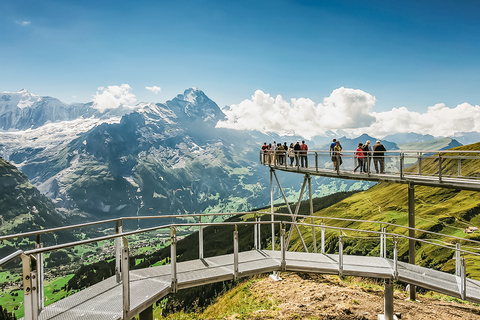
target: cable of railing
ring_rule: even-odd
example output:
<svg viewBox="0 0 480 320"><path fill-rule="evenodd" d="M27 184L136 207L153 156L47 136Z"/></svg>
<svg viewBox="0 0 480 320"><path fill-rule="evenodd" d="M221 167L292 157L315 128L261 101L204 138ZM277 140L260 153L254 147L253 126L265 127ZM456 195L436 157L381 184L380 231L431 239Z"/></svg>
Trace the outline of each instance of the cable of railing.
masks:
<svg viewBox="0 0 480 320"><path fill-rule="evenodd" d="M315 219L319 219L344 221L364 223L379 224L384 224L390 226L402 228L408 230L413 230L434 235L451 238L452 239L470 242L480 244L480 241L476 240L458 237L434 232L426 230L409 227L395 224L381 221L369 220L361 220L345 218L330 217L320 216L314 216L312 217ZM290 216L289 214L281 213L273 213L274 215L285 216ZM297 215L297 217L306 218L311 218L312 216L306 215ZM262 214L273 214L266 212L262 212Z"/></svg>
<svg viewBox="0 0 480 320"><path fill-rule="evenodd" d="M386 236L390 236L400 238L409 239L441 247L452 250L458 250L448 246L438 244L428 241L422 239L414 238L398 234L379 231L366 230L347 228L327 226L322 226L323 228L341 231L345 231L360 232L365 233L382 234ZM459 252L471 254L476 256L480 256L480 253L471 252L466 250L458 249ZM299 225L309 227L313 226L318 227L321 227L315 224L301 223L296 223ZM291 224L294 222L283 222L286 224Z"/></svg>
<svg viewBox="0 0 480 320"><path fill-rule="evenodd" d="M120 217L115 219L111 219L91 222L61 227L40 230L4 236L0 236L0 241L7 240L15 238L32 236L68 230L72 229L85 227L107 223L111 222L115 222L125 220L133 220L156 219L161 219L184 218L188 216L185 215L163 215L159 216L147 216L125 217ZM245 212L223 213L192 214L189 214L188 217L201 217L210 216L240 215L253 214L257 212L253 211L251 212Z"/></svg>
<svg viewBox="0 0 480 320"><path fill-rule="evenodd" d="M273 222L269 221L251 222L245 221L240 222L230 222L208 223L197 223L175 224L171 224L142 229L105 236L89 239L83 240L57 245L29 250L24 252L24 254L28 255L48 252L86 244L103 241L115 239L116 238L154 231L161 229L168 229L173 227L188 226L213 226L232 225L232 226L240 224L244 225L249 224L255 225L256 224L267 224L269 225ZM280 224L280 221L275 221L274 224Z"/></svg>
<svg viewBox="0 0 480 320"><path fill-rule="evenodd" d="M0 241L5 240L7 240L20 237L25 237L44 234L49 233L77 228L80 228L89 226L102 224L111 222L115 222L120 220L124 218L115 218L117 219L112 219L99 221L89 222L87 223L68 226L40 230L10 235L2 236L0 236Z"/></svg>
<svg viewBox="0 0 480 320"><path fill-rule="evenodd" d="M13 253L1 259L0 260L0 266L1 266L18 257L25 252L22 251L24 250L18 250Z"/></svg>

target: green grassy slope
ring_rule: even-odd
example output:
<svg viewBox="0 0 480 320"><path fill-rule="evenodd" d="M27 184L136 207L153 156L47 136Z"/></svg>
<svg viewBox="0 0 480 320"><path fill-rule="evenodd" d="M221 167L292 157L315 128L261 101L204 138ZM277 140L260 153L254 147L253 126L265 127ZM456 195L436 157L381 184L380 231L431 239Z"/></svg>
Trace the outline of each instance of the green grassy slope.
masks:
<svg viewBox="0 0 480 320"><path fill-rule="evenodd" d="M415 202L416 228L464 238L480 240L480 233L466 234L462 230L470 225L480 227L480 196L478 192L454 190L450 189L415 186ZM396 184L380 183L368 190L354 195L330 207L315 212L315 216L335 217L368 220L382 221L404 226L408 226L408 191L406 185ZM416 248L416 264L443 270L449 272L453 272L455 267L453 251L429 245L417 243ZM367 234L356 234L346 232L344 251L347 254L360 254L379 255L379 244L378 237L370 238L361 238ZM327 225L379 231L379 224L355 223L328 220ZM462 160L462 175L471 176L480 176L479 160ZM470 277L480 279L480 259L467 255L467 272ZM438 161L433 159L422 160L422 172L435 174L438 170ZM444 173L456 175L458 168L456 160L446 159L443 163ZM442 244L458 242L447 237L441 238L427 234L417 234L418 237ZM338 232L327 233L328 242L327 247L331 251L335 251L338 244ZM408 242L402 239L399 243L399 255L401 260L408 261ZM302 251L302 244L295 232L292 236L291 249ZM313 248L311 228L302 228L304 240ZM480 150L480 143L459 147L451 150ZM405 234L409 233L404 228L390 227L386 231ZM418 172L418 166L413 166L407 170ZM316 233L318 245L320 242L320 228ZM391 256L392 246L392 241L387 245ZM317 225L322 222L317 220Z"/></svg>

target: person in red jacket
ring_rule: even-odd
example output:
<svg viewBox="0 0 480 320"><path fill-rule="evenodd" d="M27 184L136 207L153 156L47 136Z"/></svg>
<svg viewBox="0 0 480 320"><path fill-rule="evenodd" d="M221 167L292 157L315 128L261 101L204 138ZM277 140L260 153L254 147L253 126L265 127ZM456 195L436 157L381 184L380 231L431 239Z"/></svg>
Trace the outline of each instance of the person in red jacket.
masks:
<svg viewBox="0 0 480 320"><path fill-rule="evenodd" d="M354 172L356 172L357 169L360 168L360 173L363 173L363 167L364 153L362 148L363 144L361 143L359 143L355 153L355 156L357 160L357 165L353 171Z"/></svg>
<svg viewBox="0 0 480 320"><path fill-rule="evenodd" d="M307 155L308 147L305 143L305 141L302 141L302 143L300 146L301 150L302 150L300 154L301 158L301 167L303 167L307 168L308 166L308 157Z"/></svg>

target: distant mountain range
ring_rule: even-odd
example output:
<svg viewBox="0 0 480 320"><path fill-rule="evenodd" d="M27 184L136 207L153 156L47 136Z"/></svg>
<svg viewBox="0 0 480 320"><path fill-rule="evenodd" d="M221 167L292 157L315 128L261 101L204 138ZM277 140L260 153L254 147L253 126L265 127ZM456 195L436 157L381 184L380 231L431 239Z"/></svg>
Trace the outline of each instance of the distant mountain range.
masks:
<svg viewBox="0 0 480 320"><path fill-rule="evenodd" d="M33 185L52 200L63 215L91 219L99 219L122 216L169 214L186 214L194 212L214 212L243 211L266 205L270 201L269 170L259 164L259 149L262 142L294 142L302 137L268 135L253 131L249 132L218 128L214 126L225 117L219 107L200 90L191 88L165 103L141 103L133 107L125 106L101 112L92 103L80 104L65 104L54 98L36 96L25 90L15 93L0 93L0 150L0 154L26 174ZM318 177L312 180L314 196L322 196L335 192L369 188L373 183L323 178ZM297 199L302 179L300 175L279 172L278 176L289 200ZM355 139L340 138L344 150L354 149L358 143L370 140L373 144L376 139L365 134ZM326 137L317 137L307 142L313 148L325 148L334 134ZM398 149L398 145L385 139L382 143L390 150Z"/></svg>

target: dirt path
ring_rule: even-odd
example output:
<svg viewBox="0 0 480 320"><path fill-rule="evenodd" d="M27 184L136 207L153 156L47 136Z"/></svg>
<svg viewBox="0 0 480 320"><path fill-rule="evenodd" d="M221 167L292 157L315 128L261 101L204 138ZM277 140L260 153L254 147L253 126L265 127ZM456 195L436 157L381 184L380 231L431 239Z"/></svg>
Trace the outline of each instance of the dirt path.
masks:
<svg viewBox="0 0 480 320"><path fill-rule="evenodd" d="M284 280L277 282L267 278L253 284L251 288L252 293L266 299L276 299L278 308L272 313L272 310L262 310L255 312L254 319L339 319L377 319L378 314L383 314L383 290L377 286L364 285L360 286L342 282L338 277L313 274L303 274L285 273L281 275ZM407 301L407 295L398 291L394 291L394 313L401 319L430 320L451 319L480 319L480 307L474 305L425 297L419 297L417 302Z"/></svg>

